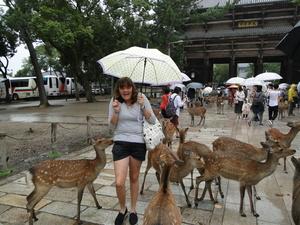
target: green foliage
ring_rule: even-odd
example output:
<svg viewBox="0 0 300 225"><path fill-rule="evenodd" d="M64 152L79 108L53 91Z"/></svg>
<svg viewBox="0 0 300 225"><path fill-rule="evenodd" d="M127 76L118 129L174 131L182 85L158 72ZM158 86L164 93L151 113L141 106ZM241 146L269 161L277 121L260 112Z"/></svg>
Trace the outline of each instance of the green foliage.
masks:
<svg viewBox="0 0 300 225"><path fill-rule="evenodd" d="M300 5L300 0L293 0L293 2L299 5Z"/></svg>
<svg viewBox="0 0 300 225"><path fill-rule="evenodd" d="M48 156L51 160L52 159L58 158L62 156L62 155L63 154L58 151L52 150L54 151L50 151L48 154Z"/></svg>
<svg viewBox="0 0 300 225"><path fill-rule="evenodd" d="M263 67L264 72L272 72L280 74L280 70L281 64L279 63L265 63L264 62Z"/></svg>
<svg viewBox="0 0 300 225"><path fill-rule="evenodd" d="M214 68L213 68L214 70L213 75L214 73L213 82L218 83L220 84L225 82L228 78L229 70L229 65L227 64L214 64Z"/></svg>
<svg viewBox="0 0 300 225"><path fill-rule="evenodd" d="M7 168L9 169L1 169L0 172L0 177L5 177L9 175L13 172L13 169L11 168Z"/></svg>

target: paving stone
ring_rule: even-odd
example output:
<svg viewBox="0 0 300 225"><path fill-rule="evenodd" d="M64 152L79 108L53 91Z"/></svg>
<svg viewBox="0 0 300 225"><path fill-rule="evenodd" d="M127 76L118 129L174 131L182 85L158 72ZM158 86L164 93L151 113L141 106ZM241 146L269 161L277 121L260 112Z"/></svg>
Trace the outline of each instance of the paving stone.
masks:
<svg viewBox="0 0 300 225"><path fill-rule="evenodd" d="M96 184L104 185L109 186L115 183L115 179L114 177L104 176L98 176L93 183Z"/></svg>
<svg viewBox="0 0 300 225"><path fill-rule="evenodd" d="M193 224L209 224L209 223L211 216L211 212L207 211L203 211L195 208L185 208L182 213L183 221L183 222Z"/></svg>
<svg viewBox="0 0 300 225"><path fill-rule="evenodd" d="M28 214L26 210L25 209L17 208L11 208L1 214L0 218L0 222L6 222L12 224L20 225L25 223L28 219Z"/></svg>
<svg viewBox="0 0 300 225"><path fill-rule="evenodd" d="M9 205L4 205L0 204L0 214L1 214L8 209L11 208Z"/></svg>
<svg viewBox="0 0 300 225"><path fill-rule="evenodd" d="M0 187L0 192L3 192L15 194L27 195L31 193L33 189L33 187L25 185L12 182L1 186Z"/></svg>
<svg viewBox="0 0 300 225"><path fill-rule="evenodd" d="M77 204L74 204L62 202L53 202L40 209L40 211L49 213L58 215L65 216L71 218L75 218L73 217L77 216ZM87 207L81 205L81 211L85 210Z"/></svg>
<svg viewBox="0 0 300 225"><path fill-rule="evenodd" d="M223 225L242 225L240 224L247 225L252 225L256 224L257 219L253 216L252 215L248 206L244 206L244 212L246 213L247 217L241 217L239 213L239 204L226 203L225 213L224 214Z"/></svg>
<svg viewBox="0 0 300 225"><path fill-rule="evenodd" d="M118 203L118 199L115 197L106 196L102 195L96 195L99 203L102 208L107 209L113 209ZM81 203L81 205L87 206L96 207L94 200L91 194L89 193L84 193L83 196ZM77 204L77 199L71 202L74 204Z"/></svg>
<svg viewBox="0 0 300 225"><path fill-rule="evenodd" d="M71 219L61 216L51 214L42 212L37 214L38 221L36 221L35 220L34 225L74 225L74 224L76 220L75 219ZM28 224L27 222L26 224Z"/></svg>
<svg viewBox="0 0 300 225"><path fill-rule="evenodd" d="M117 197L116 191L114 186L105 186L101 188L95 193L101 195L110 196Z"/></svg>
<svg viewBox="0 0 300 225"><path fill-rule="evenodd" d="M114 225L114 220L118 213L118 211L109 210L101 209L99 210L95 208L90 207L88 208L82 212L81 217L82 220L99 224L108 225Z"/></svg>
<svg viewBox="0 0 300 225"><path fill-rule="evenodd" d="M77 199L77 188L64 188L52 187L52 188L49 192L45 197L46 199L50 199L54 201L72 202L73 201L76 199Z"/></svg>
<svg viewBox="0 0 300 225"><path fill-rule="evenodd" d="M0 204L12 206L23 208L26 208L27 200L26 201L26 196L13 194L7 194L7 195L0 197ZM37 210L41 208L50 203L51 201L44 199L42 199L35 207Z"/></svg>

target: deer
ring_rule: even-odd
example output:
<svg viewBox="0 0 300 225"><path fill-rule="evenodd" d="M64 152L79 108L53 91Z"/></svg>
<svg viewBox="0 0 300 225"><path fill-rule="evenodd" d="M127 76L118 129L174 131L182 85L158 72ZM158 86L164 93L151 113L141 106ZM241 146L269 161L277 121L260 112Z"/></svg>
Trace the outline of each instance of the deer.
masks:
<svg viewBox="0 0 300 225"><path fill-rule="evenodd" d="M175 166L173 168L170 173L170 181L173 182L180 183L182 189L184 193L188 207L191 207L191 204L188 198L183 181L183 178L187 176L194 168L201 168L203 167L203 163L198 155L189 150L182 152L182 158L178 157L180 163L179 163ZM151 167L153 167L156 171L156 177L159 183L160 181L161 168L159 162L160 156L163 152L167 151L172 152L167 146L161 143L161 144L157 145L153 150L148 153L148 160L144 176L143 181L140 192L141 196L143 194L145 181L147 174ZM181 158L182 161L180 161Z"/></svg>
<svg viewBox="0 0 300 225"><path fill-rule="evenodd" d="M217 113L218 114L224 114L224 100L223 96L218 96L216 99Z"/></svg>
<svg viewBox="0 0 300 225"><path fill-rule="evenodd" d="M26 207L28 212L30 213L29 220L29 225L33 225L33 218L36 222L38 219L35 214L34 207L49 191L54 186L62 188L67 188L78 187L77 217L76 224L80 224L80 206L84 190L86 185L93 198L98 209L102 208L99 203L98 203L93 185L93 182L97 177L100 172L106 165L106 160L105 149L109 146L113 144L113 140L111 139L102 138L97 140L94 145L96 156L94 159L64 160L46 160L36 165L29 170L32 175L32 181L34 185L34 189L27 197L27 203Z"/></svg>
<svg viewBox="0 0 300 225"><path fill-rule="evenodd" d="M179 146L177 152L179 159L184 159L184 154L182 154L186 151L192 151L200 157L204 155L208 155L212 152L211 151L208 146L204 145L204 144L193 141L187 141L186 143L185 139L187 132L189 128L181 129L177 128L180 138ZM207 189L208 189L211 201L217 203L217 201L213 196L211 186L212 180L206 181L205 188L203 193L205 193ZM193 180L193 169L191 172L191 183L190 190L194 189ZM220 179L219 180L219 191L222 199L223 197L224 199L224 195L221 188ZM203 173L203 167L198 167L196 168L200 174ZM203 200L204 194L200 199L202 198Z"/></svg>
<svg viewBox="0 0 300 225"><path fill-rule="evenodd" d="M292 210L292 215L295 225L300 225L300 158L296 159L295 157L291 157L291 160L295 168L295 171L293 179L293 185Z"/></svg>
<svg viewBox="0 0 300 225"><path fill-rule="evenodd" d="M176 127L174 125L170 120L171 119L164 119L162 120L161 120L163 132L165 136L165 141L169 148L170 147L172 150L172 143L174 135L176 131Z"/></svg>
<svg viewBox="0 0 300 225"><path fill-rule="evenodd" d="M242 217L246 216L243 209L244 201L245 190L247 189L248 194L250 202L250 206L253 216L258 217L259 215L255 210L253 205L252 194L252 186L257 184L264 178L272 174L275 170L277 166L279 158L291 155L293 155L296 151L292 149L282 148L278 151L272 153L270 149L271 145L267 142L260 142L264 148L269 148L266 161L262 162L232 154L228 155L218 152L212 152L208 155L203 155L202 159L203 159L205 165L203 173L198 178L197 176L196 181L195 206L199 205L198 204L198 196L199 184L203 181L208 181L220 176L230 179L235 180L240 182L240 195L241 199L240 204L240 208L239 212Z"/></svg>
<svg viewBox="0 0 300 225"><path fill-rule="evenodd" d="M176 206L176 202L174 197L169 187L169 179L172 169L175 165L174 158L169 155L167 151L162 151L159 157L159 164L161 168L160 185L159 191L156 193L150 201L146 209L145 209L143 225L156 225L160 224L169 225L180 225L182 220L180 209Z"/></svg>
<svg viewBox="0 0 300 225"><path fill-rule="evenodd" d="M200 120L197 126L200 126L203 121L203 127L205 123L205 120L206 108L195 103L195 106L190 108L187 108L187 110L191 117L191 126L194 126L194 117L196 116L200 116Z"/></svg>
<svg viewBox="0 0 300 225"><path fill-rule="evenodd" d="M266 139L269 140L274 140L280 142L281 145L287 148L289 148L290 147L292 142L300 130L300 121L296 122L289 122L288 121L287 126L291 128L287 134L285 134L279 131L278 129L274 128L270 128L270 129L266 131ZM286 164L286 157L284 157L284 172L287 173Z"/></svg>
<svg viewBox="0 0 300 225"><path fill-rule="evenodd" d="M278 120L281 119L283 119L285 117L286 113L288 110L288 102L286 101L282 98L279 100L278 107Z"/></svg>

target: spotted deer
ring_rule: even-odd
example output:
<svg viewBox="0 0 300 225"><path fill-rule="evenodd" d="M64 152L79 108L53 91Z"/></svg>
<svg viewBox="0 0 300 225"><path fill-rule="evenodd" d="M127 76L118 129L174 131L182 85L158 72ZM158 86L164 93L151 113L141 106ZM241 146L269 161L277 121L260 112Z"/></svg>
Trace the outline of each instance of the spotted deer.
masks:
<svg viewBox="0 0 300 225"><path fill-rule="evenodd" d="M173 157L172 157L166 151L162 151L159 157L159 164L161 169L160 182L160 187L158 192L153 196L145 210L144 217L143 225L156 225L160 224L167 225L180 225L182 220L180 209L177 207L175 199L169 187L169 181L170 175L172 170L175 165L175 161Z"/></svg>
<svg viewBox="0 0 300 225"><path fill-rule="evenodd" d="M218 96L216 99L217 113L218 114L224 114L224 100L223 96Z"/></svg>
<svg viewBox="0 0 300 225"><path fill-rule="evenodd" d="M190 108L187 108L187 110L191 117L191 126L194 126L194 117L196 116L200 116L200 120L198 124L198 126L200 126L202 122L203 124L202 123L203 127L205 124L205 120L206 108L202 106L199 106L195 104L195 106Z"/></svg>
<svg viewBox="0 0 300 225"><path fill-rule="evenodd" d="M176 131L176 127L174 125L170 120L171 119L163 119L161 120L163 132L165 136L165 141L169 148L170 147L172 150L172 143L174 135Z"/></svg>
<svg viewBox="0 0 300 225"><path fill-rule="evenodd" d="M264 178L272 174L275 170L278 164L279 158L291 155L297 151L291 149L283 148L275 152L271 152L270 145L268 142L264 143L262 142L263 147L269 148L266 161L265 162L261 162L251 159L243 157L237 154L235 155L231 154L227 155L221 152L211 152L211 154L203 155L204 167L205 168L203 172L200 176L196 178L196 184L195 203L196 207L198 204L198 196L199 184L203 181L208 181L220 176L230 179L235 180L240 182L240 195L241 199L240 204L240 215L244 217L245 215L243 207L245 190L247 190L249 196L251 212L255 217L259 216L254 208L252 197L252 186L257 184L259 182Z"/></svg>
<svg viewBox="0 0 300 225"><path fill-rule="evenodd" d="M272 140L277 141L283 146L288 148L290 147L292 142L300 130L300 121L296 122L289 122L288 121L287 126L291 128L287 134L285 134L281 132L277 129L276 128L272 128L266 131L266 139L268 140ZM284 172L287 173L286 164L286 157L284 157Z"/></svg>
<svg viewBox="0 0 300 225"><path fill-rule="evenodd" d="M278 106L278 120L281 119L283 119L287 113L288 109L288 102L281 98L279 101Z"/></svg>
<svg viewBox="0 0 300 225"><path fill-rule="evenodd" d="M34 189L27 197L27 203L26 207L28 212L30 212L29 221L29 225L33 225L33 220L38 220L35 214L34 209L35 205L46 195L53 186L56 186L62 188L68 188L77 187L78 191L77 214L77 219L76 224L80 224L80 206L84 189L87 186L93 198L98 209L102 208L98 203L93 185L93 182L97 177L99 173L106 165L106 160L105 149L113 143L112 139L98 139L94 145L94 148L96 152L96 157L92 160L88 159L72 160L46 160L31 168L30 172L32 175L32 181L34 185Z"/></svg>
<svg viewBox="0 0 300 225"><path fill-rule="evenodd" d="M300 225L300 158L296 159L295 157L292 157L291 160L295 168L295 171L293 179L293 184L292 209L292 215L295 225Z"/></svg>

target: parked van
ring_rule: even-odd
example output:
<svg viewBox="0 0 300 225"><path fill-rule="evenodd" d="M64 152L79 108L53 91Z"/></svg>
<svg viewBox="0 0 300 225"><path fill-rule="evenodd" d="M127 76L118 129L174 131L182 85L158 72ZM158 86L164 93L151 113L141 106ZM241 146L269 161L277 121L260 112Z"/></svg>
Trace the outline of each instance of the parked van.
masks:
<svg viewBox="0 0 300 225"><path fill-rule="evenodd" d="M7 79L9 80L9 86L10 92L12 96L12 99L15 100L29 98L37 97L40 95L39 94L36 82L36 77L9 77L8 75Z"/></svg>
<svg viewBox="0 0 300 225"><path fill-rule="evenodd" d="M43 76L44 85L46 94L48 96L59 96L64 94L64 84L61 79L54 75L45 75L47 76Z"/></svg>
<svg viewBox="0 0 300 225"><path fill-rule="evenodd" d="M70 77L66 77L65 80L65 91L67 94L68 95L75 95L75 85L74 78ZM79 94L82 94L84 92L84 88L78 83L77 82L77 86L78 88Z"/></svg>

